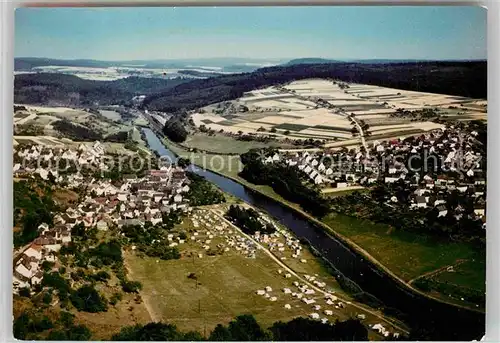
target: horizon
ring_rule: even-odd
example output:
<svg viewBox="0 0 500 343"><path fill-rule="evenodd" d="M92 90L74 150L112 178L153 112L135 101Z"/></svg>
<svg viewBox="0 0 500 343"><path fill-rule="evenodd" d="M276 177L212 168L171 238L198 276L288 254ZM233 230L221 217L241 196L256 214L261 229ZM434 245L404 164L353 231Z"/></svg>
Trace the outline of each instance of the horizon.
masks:
<svg viewBox="0 0 500 343"><path fill-rule="evenodd" d="M15 58L83 59L113 62L140 60L232 59L287 60L301 58L318 58L344 60L469 60L486 60L486 9L475 6L341 6L320 6L300 7L203 7L79 8L20 8L15 11Z"/></svg>
<svg viewBox="0 0 500 343"><path fill-rule="evenodd" d="M237 57L225 57L211 56L199 58L183 58L159 59L115 60L111 60L87 58L57 58L41 56L42 57L32 56L17 56L13 59L41 59L67 61L84 61L107 62L109 63L114 62L120 63L129 62L162 62L194 60L221 60L225 59L232 60L259 60L263 61L278 60L282 62L286 62L294 60L307 59L322 59L335 61L342 62L370 61L372 60L405 61L432 62L477 62L482 61L486 62L487 58L479 58L469 59L465 58L449 59L419 59L403 58L399 59L383 58L349 58L341 59L333 57L309 56L286 58L276 58L254 57L243 58Z"/></svg>

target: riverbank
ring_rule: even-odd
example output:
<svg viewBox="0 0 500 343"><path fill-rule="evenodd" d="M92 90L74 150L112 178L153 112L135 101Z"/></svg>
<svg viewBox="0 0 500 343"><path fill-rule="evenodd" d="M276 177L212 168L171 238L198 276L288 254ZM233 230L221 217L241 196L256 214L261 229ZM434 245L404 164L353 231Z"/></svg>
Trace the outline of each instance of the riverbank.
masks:
<svg viewBox="0 0 500 343"><path fill-rule="evenodd" d="M273 191L271 187L255 185L250 183L238 176L238 165L239 161L232 156L228 157L221 156L218 158L207 161L207 157L200 154L187 151L165 139L163 142L169 149L180 157L189 158L193 164L201 168L205 167L212 172L216 174L227 178L244 186L251 190L271 199L294 211L298 214L350 248L350 250L371 263L374 267L388 276L409 291L420 296L459 308L473 311L479 313L484 313L484 310L478 308L473 305L460 304L458 301L453 301L435 292L433 294L422 291L408 282L413 277L420 275L414 271L415 275L409 274L409 277L405 277L406 274L398 275L389 267L390 263L383 263L380 255L385 251L381 250L379 256L374 256L374 251L368 251L370 247L364 248L353 240L352 237L348 237L346 230L336 230L342 227L339 222L328 218L322 221L313 217L301 209L299 205L290 202L280 196ZM401 249L403 254L407 254L406 249ZM447 256L443 257L444 261L451 258ZM444 262L444 266L448 263Z"/></svg>

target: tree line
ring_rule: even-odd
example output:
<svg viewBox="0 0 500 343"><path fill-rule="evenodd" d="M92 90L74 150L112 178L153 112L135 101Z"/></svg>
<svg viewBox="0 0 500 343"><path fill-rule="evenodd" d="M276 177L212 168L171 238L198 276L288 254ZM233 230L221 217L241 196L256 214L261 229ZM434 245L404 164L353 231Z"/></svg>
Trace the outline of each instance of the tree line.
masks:
<svg viewBox="0 0 500 343"><path fill-rule="evenodd" d="M16 103L34 104L43 105L57 104L59 106L68 106L85 107L98 105L128 104L134 95L151 94L164 91L170 88L188 81L183 79L172 79L137 77L133 76L117 80L109 81L102 81L82 79L74 75L70 75L54 73L34 73L32 74L20 74L15 76L14 83L14 98Z"/></svg>
<svg viewBox="0 0 500 343"><path fill-rule="evenodd" d="M264 224L259 220L260 216L258 212L251 208L246 209L243 207L235 205L231 205L226 213L226 217L237 226L243 230L246 234L253 235L257 231L263 234L270 234L275 232L274 228L270 223Z"/></svg>
<svg viewBox="0 0 500 343"><path fill-rule="evenodd" d="M175 325L160 322L126 327L112 337L112 340L119 341L232 341L363 341L368 340L367 330L359 321L352 319L341 322L338 321L332 324L326 324L306 318L296 318L287 322L276 322L268 329L263 328L256 320L253 315L245 314L238 316L227 325L218 324L211 332L206 340L199 332L193 331L183 332L178 330Z"/></svg>
<svg viewBox="0 0 500 343"><path fill-rule="evenodd" d="M272 155L274 150L270 149L258 150L260 149L253 149L239 156L244 166L243 170L238 174L244 179L254 184L271 186L275 192L287 200L300 204L304 210L318 217L322 217L328 213L329 209L329 204L315 187L306 185L303 181L301 174L297 169L286 165L282 163L273 163L265 164L262 162L261 155Z"/></svg>

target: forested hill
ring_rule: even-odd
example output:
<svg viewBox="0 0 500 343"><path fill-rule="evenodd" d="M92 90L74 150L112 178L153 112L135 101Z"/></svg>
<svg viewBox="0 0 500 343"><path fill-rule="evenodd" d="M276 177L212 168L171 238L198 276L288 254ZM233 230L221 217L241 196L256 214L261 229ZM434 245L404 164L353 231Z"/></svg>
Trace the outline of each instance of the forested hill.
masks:
<svg viewBox="0 0 500 343"><path fill-rule="evenodd" d="M169 79L134 77L129 77L112 81L102 81L82 79L76 76L63 74L51 73L35 73L33 74L20 74L15 76L14 87L14 101L17 103L47 105L70 106L86 106L98 103L101 105L106 105L123 103L130 101L133 96L144 94L146 95L165 91L187 81L183 79Z"/></svg>
<svg viewBox="0 0 500 343"><path fill-rule="evenodd" d="M487 92L487 64L485 60L476 62L424 62L380 64L358 63L302 64L287 66L278 66L263 68L250 73L227 75L201 80L195 80L147 97L144 104L151 109L169 112L179 112L205 106L212 103L234 99L242 96L244 92L258 88L305 78L333 78L351 82L376 85L407 90L437 93L477 98L486 98Z"/></svg>

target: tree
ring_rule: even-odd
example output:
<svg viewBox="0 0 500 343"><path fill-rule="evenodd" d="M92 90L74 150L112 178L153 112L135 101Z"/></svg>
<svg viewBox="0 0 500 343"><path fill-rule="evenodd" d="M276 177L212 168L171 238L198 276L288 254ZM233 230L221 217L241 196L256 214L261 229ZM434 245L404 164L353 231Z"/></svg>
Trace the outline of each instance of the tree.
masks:
<svg viewBox="0 0 500 343"><path fill-rule="evenodd" d="M30 288L26 287L24 287L19 289L19 294L20 296L29 298L31 295Z"/></svg>
<svg viewBox="0 0 500 343"><path fill-rule="evenodd" d="M174 117L171 117L165 124L164 128L163 129L163 133L171 140L178 143L183 142L186 140L188 133L187 131L183 125L179 120Z"/></svg>
<svg viewBox="0 0 500 343"><path fill-rule="evenodd" d="M220 324L218 324L211 333L208 340L211 341L231 341L233 340L230 332L228 328Z"/></svg>
<svg viewBox="0 0 500 343"><path fill-rule="evenodd" d="M142 289L142 285L140 282L136 281L130 281L122 280L121 283L122 289L124 292L131 293L136 293L140 290Z"/></svg>
<svg viewBox="0 0 500 343"><path fill-rule="evenodd" d="M112 336L112 340L117 341L178 341L182 340L183 336L177 329L176 325L161 323L149 323L145 325L128 326L121 329L119 333Z"/></svg>
<svg viewBox="0 0 500 343"><path fill-rule="evenodd" d="M262 341L269 340L272 338L269 333L263 330L257 322L254 316L249 314L237 316L234 320L229 323L228 329L230 333L232 340L237 341Z"/></svg>
<svg viewBox="0 0 500 343"><path fill-rule="evenodd" d="M296 318L291 321L285 323L281 322L274 323L270 330L273 335L273 339L277 341L368 341L368 333L365 327L359 321L351 319L343 322L337 322L333 324L324 324L320 322L306 318Z"/></svg>
<svg viewBox="0 0 500 343"><path fill-rule="evenodd" d="M92 286L88 285L84 285L76 291L71 294L70 299L73 305L80 311L90 312L93 313L98 312L102 312L107 310L107 305L104 297L99 294Z"/></svg>
<svg viewBox="0 0 500 343"><path fill-rule="evenodd" d="M24 311L20 316L15 319L13 325L13 334L16 339L24 340L26 337L27 332L28 334L28 325L30 320L28 314Z"/></svg>
<svg viewBox="0 0 500 343"><path fill-rule="evenodd" d="M188 159L180 157L177 161L177 165L182 168L187 168L191 163L192 162Z"/></svg>
<svg viewBox="0 0 500 343"><path fill-rule="evenodd" d="M86 326L82 325L76 325L78 326L73 326L69 329L67 331L68 340L71 341L88 341L90 340L92 336L91 332Z"/></svg>
<svg viewBox="0 0 500 343"><path fill-rule="evenodd" d="M49 293L49 292L45 292L43 298L43 302L46 304L50 304L52 301L52 294Z"/></svg>

